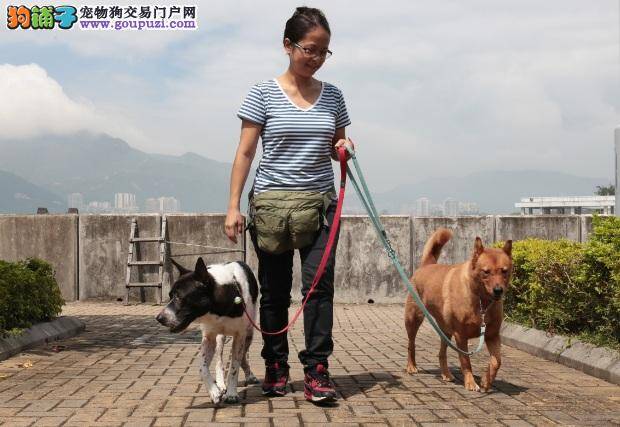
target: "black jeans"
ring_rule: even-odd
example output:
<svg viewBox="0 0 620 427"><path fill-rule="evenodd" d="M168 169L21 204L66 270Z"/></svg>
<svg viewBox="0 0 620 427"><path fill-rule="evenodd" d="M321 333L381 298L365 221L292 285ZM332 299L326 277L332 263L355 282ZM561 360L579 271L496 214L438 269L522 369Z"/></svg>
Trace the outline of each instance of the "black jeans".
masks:
<svg viewBox="0 0 620 427"><path fill-rule="evenodd" d="M299 359L306 370L318 364L328 365L328 358L333 350L333 341L332 337L335 258L339 229L329 258L324 273L309 299L303 313L306 350L299 352ZM254 233L251 233L253 244L258 257L258 278L260 286L260 320L261 328L267 331L278 331L288 324L288 309L290 305L293 273L293 250L275 255L263 251L258 247ZM323 226L312 244L299 249L302 267L302 297L304 298L310 288L327 243L330 226ZM263 335L263 348L261 354L266 363L278 362L287 366L289 351L287 333L277 335ZM327 223L332 224L337 202L333 200L327 210Z"/></svg>

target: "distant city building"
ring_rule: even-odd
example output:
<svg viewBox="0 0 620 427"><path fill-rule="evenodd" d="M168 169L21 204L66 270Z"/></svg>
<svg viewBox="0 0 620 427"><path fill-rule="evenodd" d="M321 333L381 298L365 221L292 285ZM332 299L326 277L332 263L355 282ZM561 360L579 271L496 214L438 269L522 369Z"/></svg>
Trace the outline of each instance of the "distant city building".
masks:
<svg viewBox="0 0 620 427"><path fill-rule="evenodd" d="M459 215L478 215L480 211L479 208L478 204L474 202L459 202L458 205L458 211Z"/></svg>
<svg viewBox="0 0 620 427"><path fill-rule="evenodd" d="M522 215L543 214L586 214L591 213L614 214L615 196L576 196L574 197L530 197L522 198L520 202L515 203L515 207L520 208Z"/></svg>
<svg viewBox="0 0 620 427"><path fill-rule="evenodd" d="M422 197L416 200L416 205L415 214L418 216L429 216L430 214L430 201L427 197Z"/></svg>
<svg viewBox="0 0 620 427"><path fill-rule="evenodd" d="M92 213L109 213L113 211L112 207L110 202L106 201L91 201L86 207L86 211Z"/></svg>
<svg viewBox="0 0 620 427"><path fill-rule="evenodd" d="M440 204L431 204L430 207L430 216L443 216L444 214L444 206Z"/></svg>
<svg viewBox="0 0 620 427"><path fill-rule="evenodd" d="M84 209L84 199L82 194L80 193L72 193L67 196L68 202L68 208L77 208L79 212L80 211Z"/></svg>
<svg viewBox="0 0 620 427"><path fill-rule="evenodd" d="M129 193L115 193L115 203L114 205L115 209L127 209L132 208L136 206L135 198L135 194Z"/></svg>
<svg viewBox="0 0 620 427"><path fill-rule="evenodd" d="M430 199L426 197L421 197L416 200L415 205L415 216L439 216L454 217L460 215L479 215L480 209L477 203L473 202L460 202L452 198L446 198L442 204L433 204Z"/></svg>
<svg viewBox="0 0 620 427"><path fill-rule="evenodd" d="M162 213L169 212L180 212L180 201L173 197L161 197L159 198L160 204L160 210Z"/></svg>
<svg viewBox="0 0 620 427"><path fill-rule="evenodd" d="M180 201L173 197L161 197L157 198L150 198L146 199L145 204L145 211L152 213L164 213L181 212Z"/></svg>
<svg viewBox="0 0 620 427"><path fill-rule="evenodd" d="M138 207L136 203L136 198L135 194L129 193L115 193L114 211L120 213L133 213L138 212Z"/></svg>
<svg viewBox="0 0 620 427"><path fill-rule="evenodd" d="M458 215L459 211L459 202L451 198L446 198L443 204L444 206L443 210L444 212L444 216L449 217L453 217Z"/></svg>

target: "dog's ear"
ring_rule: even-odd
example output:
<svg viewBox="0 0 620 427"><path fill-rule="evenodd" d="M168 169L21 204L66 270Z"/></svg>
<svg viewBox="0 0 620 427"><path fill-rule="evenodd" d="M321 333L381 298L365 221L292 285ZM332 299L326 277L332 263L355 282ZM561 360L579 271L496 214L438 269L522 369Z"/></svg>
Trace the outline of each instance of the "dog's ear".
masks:
<svg viewBox="0 0 620 427"><path fill-rule="evenodd" d="M512 256L512 240L507 240L502 248L505 253L510 257Z"/></svg>
<svg viewBox="0 0 620 427"><path fill-rule="evenodd" d="M475 269L476 264L479 257L483 252L484 251L484 247L482 241L480 237L476 237L474 246L474 250L471 262L471 269Z"/></svg>
<svg viewBox="0 0 620 427"><path fill-rule="evenodd" d="M195 277L200 281L205 284L209 284L211 281L211 277L209 273L202 257L199 257L196 262L194 273Z"/></svg>
<svg viewBox="0 0 620 427"><path fill-rule="evenodd" d="M171 262L177 269L181 275L192 272L189 270L184 267L178 263L172 258L171 257L169 258Z"/></svg>

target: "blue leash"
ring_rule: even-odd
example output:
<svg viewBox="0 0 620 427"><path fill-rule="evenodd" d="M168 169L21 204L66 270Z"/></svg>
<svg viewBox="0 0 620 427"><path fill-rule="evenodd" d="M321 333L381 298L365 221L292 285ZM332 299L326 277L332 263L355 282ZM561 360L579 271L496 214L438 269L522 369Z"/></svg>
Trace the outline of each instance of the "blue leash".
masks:
<svg viewBox="0 0 620 427"><path fill-rule="evenodd" d="M364 178L353 150L347 146L347 150L350 155L363 190L363 193L355 177L347 164L347 174L366 210L383 245L387 252L388 257L396 268L401 278L406 285L409 292L417 305L422 311L424 315L438 334L446 343L451 348L462 354L470 356L480 351L484 344L484 338L486 327L484 320L485 310L481 310L481 316L482 322L478 346L474 351L468 352L457 347L451 340L441 329L429 311L427 310L417 292L409 280L404 270L380 220Z"/></svg>

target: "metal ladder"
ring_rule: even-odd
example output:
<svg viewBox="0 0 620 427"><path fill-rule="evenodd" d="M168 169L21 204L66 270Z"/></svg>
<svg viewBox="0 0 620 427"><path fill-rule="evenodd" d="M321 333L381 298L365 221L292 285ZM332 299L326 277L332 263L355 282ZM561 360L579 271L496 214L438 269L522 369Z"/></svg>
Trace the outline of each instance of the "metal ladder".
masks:
<svg viewBox="0 0 620 427"><path fill-rule="evenodd" d="M161 235L158 237L136 237L138 230L137 220L134 216L132 220L129 241L128 259L127 264L126 283L125 305L129 305L129 292L131 288L140 288L141 290L146 287L157 288L157 303L162 304L162 290L164 267L167 261L166 240L165 242L167 227L167 219L165 215L162 217L161 230ZM158 282L131 282L131 267L149 266L154 265L159 266ZM143 261L134 260L134 255L137 254L136 244L142 242L158 242L160 248L158 261Z"/></svg>

